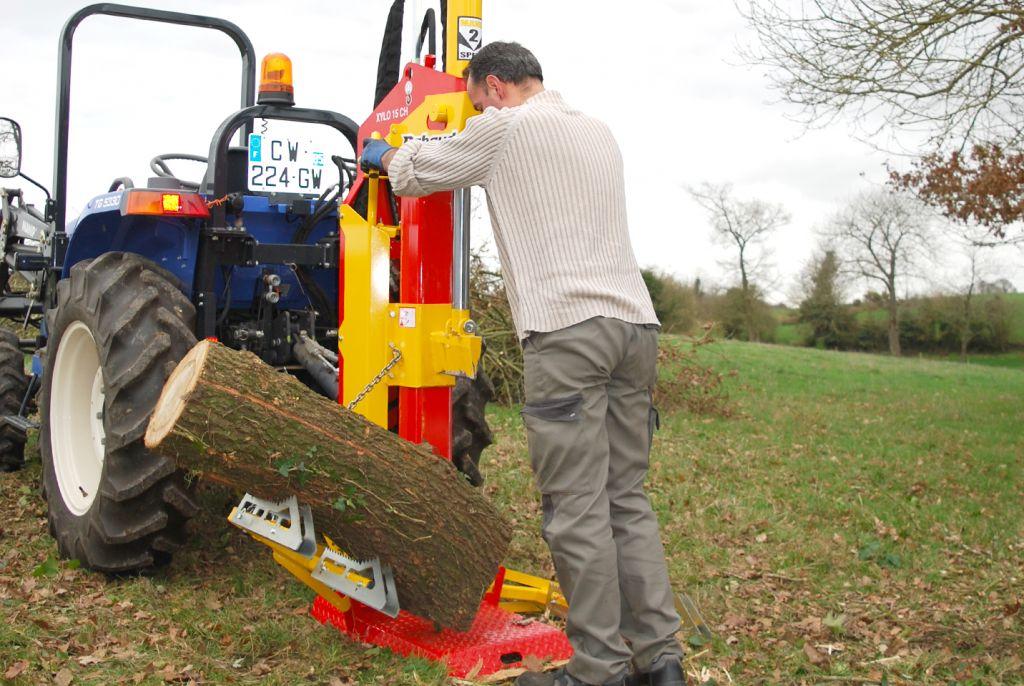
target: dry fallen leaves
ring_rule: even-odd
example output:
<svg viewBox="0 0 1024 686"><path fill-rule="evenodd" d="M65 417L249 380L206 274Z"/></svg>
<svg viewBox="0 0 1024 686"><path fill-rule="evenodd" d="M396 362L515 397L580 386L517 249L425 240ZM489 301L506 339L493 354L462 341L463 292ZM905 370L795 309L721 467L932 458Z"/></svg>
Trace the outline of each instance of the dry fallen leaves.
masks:
<svg viewBox="0 0 1024 686"><path fill-rule="evenodd" d="M479 673L483 666L483 659L481 658L474 665L466 674L465 677L466 680L473 680Z"/></svg>
<svg viewBox="0 0 1024 686"><path fill-rule="evenodd" d="M68 686L72 683L73 675L69 669L66 668L62 669L55 675L54 682L57 686Z"/></svg>
<svg viewBox="0 0 1024 686"><path fill-rule="evenodd" d="M27 668L29 663L24 660L19 660L10 665L4 674L4 679L12 680L24 672Z"/></svg>
<svg viewBox="0 0 1024 686"><path fill-rule="evenodd" d="M821 653L809 642L805 642L803 650L804 654L813 665L818 666L824 664L828 659Z"/></svg>
<svg viewBox="0 0 1024 686"><path fill-rule="evenodd" d="M735 613L729 613L724 616L722 624L726 629L732 629L744 626L748 621L746 617Z"/></svg>
<svg viewBox="0 0 1024 686"><path fill-rule="evenodd" d="M534 655L525 655L522 661L523 666L528 671L542 671L544 666L543 660Z"/></svg>
<svg viewBox="0 0 1024 686"><path fill-rule="evenodd" d="M263 676L272 672L273 671L269 664L264 660L260 660L254 665L250 671L256 676Z"/></svg>

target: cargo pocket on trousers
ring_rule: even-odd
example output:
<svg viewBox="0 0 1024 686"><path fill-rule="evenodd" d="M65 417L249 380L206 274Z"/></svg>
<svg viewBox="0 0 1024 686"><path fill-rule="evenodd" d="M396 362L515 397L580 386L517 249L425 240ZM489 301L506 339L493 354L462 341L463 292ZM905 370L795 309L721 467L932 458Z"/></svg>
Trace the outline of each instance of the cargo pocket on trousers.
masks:
<svg viewBox="0 0 1024 686"><path fill-rule="evenodd" d="M582 488L578 472L581 447L579 437L582 416L583 396L578 394L569 397L529 402L524 405L521 412L526 428L531 462L538 490L543 494L579 492Z"/></svg>
<svg viewBox="0 0 1024 686"><path fill-rule="evenodd" d="M655 408L652 404L649 411L648 426L649 446L653 444L653 439L655 431L660 429L660 414L656 407Z"/></svg>
<svg viewBox="0 0 1024 686"><path fill-rule="evenodd" d="M559 422L570 422L578 420L583 398L580 393L569 397L525 403L520 414L533 416L543 420Z"/></svg>

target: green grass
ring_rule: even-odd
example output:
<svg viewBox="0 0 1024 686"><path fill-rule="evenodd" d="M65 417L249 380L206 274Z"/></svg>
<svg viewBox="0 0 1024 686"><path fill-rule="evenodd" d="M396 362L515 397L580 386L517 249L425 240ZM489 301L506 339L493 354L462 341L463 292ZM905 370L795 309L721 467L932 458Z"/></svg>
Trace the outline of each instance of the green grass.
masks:
<svg viewBox="0 0 1024 686"><path fill-rule="evenodd" d="M970 364L976 364L988 366L1003 367L1024 370L1024 351L1016 351L1016 352L997 354L973 354L968 356L968 360Z"/></svg>
<svg viewBox="0 0 1024 686"><path fill-rule="evenodd" d="M1024 595L1024 386L1018 370L730 342L701 347L700 359L726 373L732 417L694 416L681 411L664 412L648 479L649 496L659 516L673 583L699 603L716 636L710 644L690 648L689 668L697 683L776 684L865 683L914 684L1024 684L1020 653L1024 632L1019 603ZM64 669L80 684L188 682L253 684L271 683L445 684L441 669L348 642L307 617L310 593L275 567L266 551L223 521L233 497L208 489L192 541L169 568L150 577L113 580L57 563L52 574L31 575L55 553L38 496L38 457L24 471L0 476L0 676L16 662L28 662L16 684L48 683ZM532 485L522 423L516 407L492 409L489 414L498 442L484 454L485 489L516 524L509 566L549 576L554 572L539 531L541 510Z"/></svg>
<svg viewBox="0 0 1024 686"><path fill-rule="evenodd" d="M1020 370L1024 370L1024 349L1001 353L968 353L967 364ZM958 355L937 355L928 357L932 359L948 362L963 363Z"/></svg>
<svg viewBox="0 0 1024 686"><path fill-rule="evenodd" d="M807 338L807 331L804 325L796 323L781 323L775 328L774 338L774 342L781 345L802 346Z"/></svg>

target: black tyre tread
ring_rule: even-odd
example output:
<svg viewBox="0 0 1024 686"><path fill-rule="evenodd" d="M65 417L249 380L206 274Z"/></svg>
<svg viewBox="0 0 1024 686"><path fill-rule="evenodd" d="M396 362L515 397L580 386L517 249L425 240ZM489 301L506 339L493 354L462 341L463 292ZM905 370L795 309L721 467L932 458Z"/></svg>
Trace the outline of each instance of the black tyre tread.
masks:
<svg viewBox="0 0 1024 686"><path fill-rule="evenodd" d="M13 332L5 329L0 329L0 414L18 414L27 389L29 377L24 373L24 355L19 348L17 335ZM22 433L5 424L0 429L0 473L18 470L23 466L25 437Z"/></svg>
<svg viewBox="0 0 1024 686"><path fill-rule="evenodd" d="M141 437L166 378L195 342L193 331L195 309L182 292L175 276L150 261L132 253L107 253L89 262L81 262L72 267L69 278L57 283L58 308L51 325L50 357L54 359L62 332L73 319L85 319L95 337L104 373L106 452L100 487L91 508L79 518L66 509L60 494L50 457L48 403L52 380L48 363L41 392L44 425L40 435L44 459L44 491L48 496L50 523L62 557L77 558L88 568L115 573L137 571L167 563L186 538L186 521L199 510L183 475L172 461L144 450Z"/></svg>
<svg viewBox="0 0 1024 686"><path fill-rule="evenodd" d="M493 386L481 365L474 380L464 377L458 378L452 394L452 419L453 433L452 448L453 462L458 469L465 474L472 485L479 486L483 484L483 477L479 470L479 461L483 450L493 443L493 434L487 422L485 411L486 405L494 396Z"/></svg>

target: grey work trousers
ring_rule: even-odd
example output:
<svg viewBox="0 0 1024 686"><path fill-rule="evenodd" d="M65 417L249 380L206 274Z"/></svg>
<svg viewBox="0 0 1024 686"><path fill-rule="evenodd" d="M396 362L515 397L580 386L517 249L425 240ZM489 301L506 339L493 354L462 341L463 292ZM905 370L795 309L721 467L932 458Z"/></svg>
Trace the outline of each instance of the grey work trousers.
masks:
<svg viewBox="0 0 1024 686"><path fill-rule="evenodd" d="M549 546L561 588L570 604L566 632L575 652L567 668L573 676L590 684L601 684L623 673L631 659L643 670L660 654L684 654L675 636L679 623L656 518L643 488L657 415L651 397L656 378L658 328L609 318L596 317L558 331L531 334L523 342L526 402L522 410L536 484L542 495L542 535Z"/></svg>

